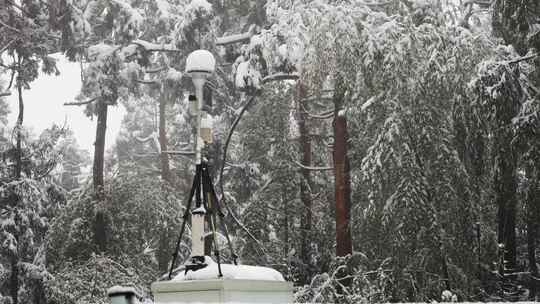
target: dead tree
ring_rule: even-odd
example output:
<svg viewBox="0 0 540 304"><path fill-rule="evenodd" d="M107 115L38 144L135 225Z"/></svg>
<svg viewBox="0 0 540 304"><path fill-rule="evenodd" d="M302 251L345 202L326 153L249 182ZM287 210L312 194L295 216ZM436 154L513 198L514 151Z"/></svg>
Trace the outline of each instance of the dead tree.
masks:
<svg viewBox="0 0 540 304"><path fill-rule="evenodd" d="M169 95L166 89L163 85L159 99L159 134L160 156L161 174L162 180L172 184L169 162L169 158L168 154L162 151L167 151L168 141L166 131L166 104L168 100Z"/></svg>
<svg viewBox="0 0 540 304"><path fill-rule="evenodd" d="M339 82L337 81L333 97L334 105L334 120L333 124L334 132L333 158L334 166L335 188L336 226L336 255L341 257L352 253L352 245L350 224L351 196L351 188L349 160L347 154L347 144L348 138L347 123L343 107L344 97L344 91Z"/></svg>
<svg viewBox="0 0 540 304"><path fill-rule="evenodd" d="M298 81L296 87L296 101L298 118L297 123L298 123L300 147L301 162L302 166L301 169L302 179L300 185L300 193L303 206L303 211L301 217L301 261L307 266L306 279L311 276L311 252L310 248L312 224L312 200L311 193L312 183L310 170L305 167L310 167L312 162L312 146L311 139L307 125L308 116L307 111L308 105L305 99L306 96L304 87L301 81Z"/></svg>

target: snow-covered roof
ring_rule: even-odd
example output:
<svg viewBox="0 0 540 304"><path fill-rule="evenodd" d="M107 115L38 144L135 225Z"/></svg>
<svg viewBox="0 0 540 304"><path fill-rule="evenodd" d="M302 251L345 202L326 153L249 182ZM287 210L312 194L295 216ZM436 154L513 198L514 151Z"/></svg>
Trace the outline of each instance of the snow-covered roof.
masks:
<svg viewBox="0 0 540 304"><path fill-rule="evenodd" d="M215 69L216 62L214 57L209 51L205 50L196 50L188 55L186 62L186 73L199 72L213 73Z"/></svg>
<svg viewBox="0 0 540 304"><path fill-rule="evenodd" d="M140 297L140 295L134 287L128 286L121 286L117 285L112 287L107 290L107 294L110 296L117 295L124 295L131 294L137 297Z"/></svg>
<svg viewBox="0 0 540 304"><path fill-rule="evenodd" d="M274 269L266 267L242 265L221 264L221 268L223 276L222 279L255 280L280 281L285 281L281 273L280 273ZM212 260L209 256L205 256L205 262L209 265L204 268L194 271L182 272L173 278L173 281L205 280L218 279L218 264Z"/></svg>

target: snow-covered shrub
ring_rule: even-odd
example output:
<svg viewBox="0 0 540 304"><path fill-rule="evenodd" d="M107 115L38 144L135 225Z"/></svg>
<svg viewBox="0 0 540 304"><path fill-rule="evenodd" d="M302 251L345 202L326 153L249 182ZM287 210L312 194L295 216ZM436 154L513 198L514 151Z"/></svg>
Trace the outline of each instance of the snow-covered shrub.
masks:
<svg viewBox="0 0 540 304"><path fill-rule="evenodd" d="M104 216L108 229L100 232L107 234L107 248L103 254L107 257L119 262L123 265L129 265L135 269L138 277L144 282L149 284L162 272L166 270L180 226L182 210L179 206L180 199L175 195L173 190L159 180L151 177L139 177L134 175L116 177L107 184L105 201L101 203L96 202L90 194L84 193L73 196L52 226L48 244L48 255L49 267L54 274L64 271L64 263L68 261L74 264L84 263L99 253L94 241L94 237L101 227L95 227L95 218L98 211Z"/></svg>
<svg viewBox="0 0 540 304"><path fill-rule="evenodd" d="M329 272L315 275L309 285L299 288L295 294L295 301L302 303L382 303L390 301L393 282L391 274L391 260L387 259L379 263L374 262L361 253L354 253L345 257L338 257L333 260Z"/></svg>
<svg viewBox="0 0 540 304"><path fill-rule="evenodd" d="M148 295L149 290L148 287L141 279L133 266L125 266L122 263L102 255L92 255L89 260L83 263L64 263L62 268L54 275L54 279L48 281L46 285L47 304L84 304L103 304L108 303L106 291L112 286L116 285L133 286L144 295Z"/></svg>

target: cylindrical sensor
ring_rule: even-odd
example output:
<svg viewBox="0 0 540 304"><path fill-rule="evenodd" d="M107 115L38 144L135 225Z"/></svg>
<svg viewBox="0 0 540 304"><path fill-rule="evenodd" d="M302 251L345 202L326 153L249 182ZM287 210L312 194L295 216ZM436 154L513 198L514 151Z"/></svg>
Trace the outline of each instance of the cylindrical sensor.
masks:
<svg viewBox="0 0 540 304"><path fill-rule="evenodd" d="M204 113L202 118L201 119L201 138L208 144L213 142L212 130L213 120L212 116L206 113Z"/></svg>
<svg viewBox="0 0 540 304"><path fill-rule="evenodd" d="M206 211L203 206L192 210L192 251L191 256L204 256L204 252L205 218Z"/></svg>

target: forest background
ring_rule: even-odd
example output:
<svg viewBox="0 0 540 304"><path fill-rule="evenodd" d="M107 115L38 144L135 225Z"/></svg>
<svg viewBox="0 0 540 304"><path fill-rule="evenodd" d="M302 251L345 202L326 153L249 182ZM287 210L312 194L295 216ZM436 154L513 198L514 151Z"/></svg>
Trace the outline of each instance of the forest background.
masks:
<svg viewBox="0 0 540 304"><path fill-rule="evenodd" d="M272 266L295 284L295 301L340 303L463 300L479 301L536 299L539 279L536 256L540 213L540 2L533 0L435 0L341 1L127 0L0 0L0 153L0 303L106 303L105 289L117 284L132 284L151 300L149 285L168 270L193 174L192 160L184 154L193 146L193 120L186 97L192 89L191 80L183 73L186 55L199 48L210 50L217 57L217 71L205 88L205 100L214 118L214 141L207 151L234 245L242 263ZM41 75L61 73L52 54L59 53L81 66L82 89L76 100L66 100L66 106L76 106L97 124L93 155L84 154L69 126L53 126L36 135L25 128L25 93ZM108 111L121 103L126 112L113 148L105 151ZM182 261L189 256L189 233L179 252ZM17 113L14 126L7 121L10 108ZM232 257L220 238L225 261ZM5 96L16 95L17 103L8 105ZM41 102L55 99L54 91ZM91 177L84 174L85 167L91 167Z"/></svg>

